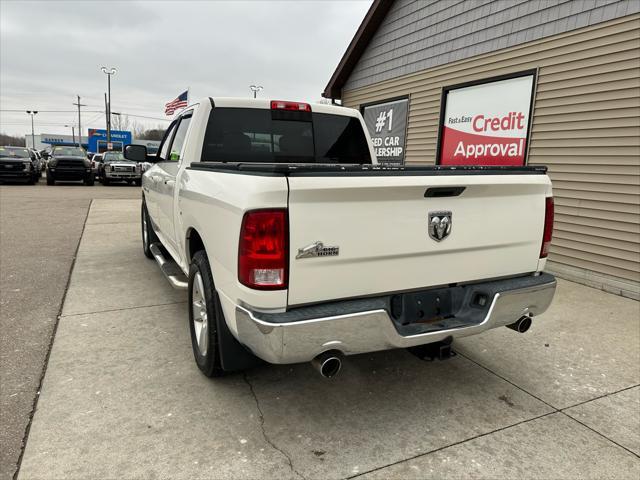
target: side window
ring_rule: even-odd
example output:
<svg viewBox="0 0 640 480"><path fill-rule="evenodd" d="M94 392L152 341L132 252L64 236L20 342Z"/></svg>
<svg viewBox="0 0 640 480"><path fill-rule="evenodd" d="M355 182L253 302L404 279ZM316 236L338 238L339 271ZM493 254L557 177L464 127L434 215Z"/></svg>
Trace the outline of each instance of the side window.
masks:
<svg viewBox="0 0 640 480"><path fill-rule="evenodd" d="M175 132L175 128L177 124L177 121L174 121L169 127L166 132L162 142L159 148L157 156L159 161L166 161L168 158L169 148L171 144L172 139Z"/></svg>
<svg viewBox="0 0 640 480"><path fill-rule="evenodd" d="M186 114L188 115L183 116L179 124L174 137L170 150L170 154L168 160L176 162L180 160L180 154L182 150L190 122L192 117L191 114Z"/></svg>

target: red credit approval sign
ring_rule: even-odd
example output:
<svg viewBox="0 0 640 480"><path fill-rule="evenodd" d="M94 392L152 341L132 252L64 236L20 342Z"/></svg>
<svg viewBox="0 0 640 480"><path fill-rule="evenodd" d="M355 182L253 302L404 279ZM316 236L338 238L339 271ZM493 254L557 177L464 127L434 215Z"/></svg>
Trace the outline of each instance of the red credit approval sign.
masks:
<svg viewBox="0 0 640 480"><path fill-rule="evenodd" d="M525 160L532 91L534 80L534 74L527 75L447 90L445 96L445 111L441 134L440 153L438 163L442 165L523 165Z"/></svg>

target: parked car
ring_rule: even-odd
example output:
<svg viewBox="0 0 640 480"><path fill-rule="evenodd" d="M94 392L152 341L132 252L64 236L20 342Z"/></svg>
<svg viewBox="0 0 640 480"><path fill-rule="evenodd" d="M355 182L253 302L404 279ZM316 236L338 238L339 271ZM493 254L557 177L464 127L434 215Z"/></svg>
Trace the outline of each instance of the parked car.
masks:
<svg viewBox="0 0 640 480"><path fill-rule="evenodd" d="M33 185L38 181L41 173L38 169L37 159L33 153L28 149L24 147L8 146L0 146L0 181L15 181L24 182Z"/></svg>
<svg viewBox="0 0 640 480"><path fill-rule="evenodd" d="M143 176L141 221L143 254L156 260L174 288L187 288L192 346L197 367L209 377L252 366L258 359L276 364L311 361L325 377L338 373L344 355L407 347L420 356L447 358L453 340L505 325L521 333L550 306L556 287L555 277L544 272L553 224L553 193L545 167L419 166L387 167L378 165L363 119L357 110L337 106L278 101L212 98L186 108L168 128L157 156L148 156L144 146L128 145L124 154L132 161L155 163Z"/></svg>
<svg viewBox="0 0 640 480"><path fill-rule="evenodd" d="M47 163L46 173L47 185L54 185L56 181L83 181L86 186L94 186L94 176L90 162L83 149L78 147L66 146L55 146L52 150L51 156Z"/></svg>
<svg viewBox="0 0 640 480"><path fill-rule="evenodd" d="M100 173L101 167L103 160L103 155L100 153L96 153L98 154L94 154L91 160L92 169L94 173L94 176L97 180L100 176Z"/></svg>
<svg viewBox="0 0 640 480"><path fill-rule="evenodd" d="M41 174L37 177L39 181L39 179L42 173L42 169L44 162L40 154L37 150L33 149L29 149L31 156L31 158L34 164L35 169Z"/></svg>
<svg viewBox="0 0 640 480"><path fill-rule="evenodd" d="M141 165L126 159L122 152L108 151L110 152L104 152L99 172L100 180L103 185L108 185L113 182L126 182L130 184L141 185Z"/></svg>

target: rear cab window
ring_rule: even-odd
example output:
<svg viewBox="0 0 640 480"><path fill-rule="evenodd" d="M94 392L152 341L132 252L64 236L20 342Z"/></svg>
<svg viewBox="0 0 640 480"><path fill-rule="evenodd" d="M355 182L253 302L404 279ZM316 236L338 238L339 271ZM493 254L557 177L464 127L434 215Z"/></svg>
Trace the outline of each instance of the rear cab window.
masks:
<svg viewBox="0 0 640 480"><path fill-rule="evenodd" d="M300 163L345 164L372 164L368 143L361 122L355 117L323 113L244 108L234 108L216 107L211 112L206 130L201 160L213 162Z"/></svg>

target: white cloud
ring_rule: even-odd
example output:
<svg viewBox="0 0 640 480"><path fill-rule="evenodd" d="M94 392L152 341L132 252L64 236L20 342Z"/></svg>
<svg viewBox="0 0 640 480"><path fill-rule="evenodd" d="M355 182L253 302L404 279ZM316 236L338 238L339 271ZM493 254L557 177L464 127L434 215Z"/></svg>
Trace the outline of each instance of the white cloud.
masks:
<svg viewBox="0 0 640 480"><path fill-rule="evenodd" d="M248 85L257 82L265 87L262 97L316 101L370 5L371 1L206 1L80 2L73 1L17 2L3 0L0 4L0 109L71 109L77 93L90 111L103 109L106 79L99 69L101 65L116 66L119 70L112 83L113 110L163 118L163 105L189 86L193 98L208 96L249 96ZM0 112L0 130L20 135L31 128L26 114ZM60 125L74 121L73 113L49 114L41 113L36 119L42 126L36 130L51 133L67 131ZM86 118L96 117L93 127L101 127L101 116L87 113ZM148 121L147 126L154 126L161 122Z"/></svg>

